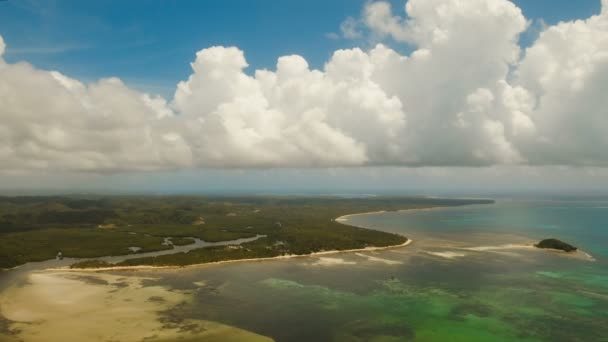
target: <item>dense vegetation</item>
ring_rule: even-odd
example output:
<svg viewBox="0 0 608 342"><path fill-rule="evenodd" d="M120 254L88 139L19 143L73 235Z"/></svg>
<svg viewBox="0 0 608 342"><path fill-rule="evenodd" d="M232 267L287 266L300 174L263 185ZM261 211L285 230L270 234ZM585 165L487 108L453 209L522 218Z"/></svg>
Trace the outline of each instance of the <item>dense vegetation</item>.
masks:
<svg viewBox="0 0 608 342"><path fill-rule="evenodd" d="M55 258L60 251L64 257L92 258L101 256L130 254L129 247L141 247L140 252L147 252L173 248L162 244L164 238L144 235L133 235L116 231L105 231L100 229L90 228L49 228L29 231L0 234L0 267L5 268L16 266L31 261L41 261Z"/></svg>
<svg viewBox="0 0 608 342"><path fill-rule="evenodd" d="M175 237L171 239L171 243L176 246L181 246L193 244L196 241L192 238L188 237Z"/></svg>
<svg viewBox="0 0 608 342"><path fill-rule="evenodd" d="M98 268L109 267L113 266L113 264L100 260L85 260L83 261L77 262L71 265L71 268Z"/></svg>
<svg viewBox="0 0 608 342"><path fill-rule="evenodd" d="M541 241L537 244L535 244L535 247L545 249L553 249L560 250L568 252L572 252L577 250L577 247L575 247L571 245L560 240L551 238L552 239L546 239Z"/></svg>
<svg viewBox="0 0 608 342"><path fill-rule="evenodd" d="M261 234L267 237L238 247L218 247L199 249L186 254L168 255L152 259L131 259L125 264L185 264L232 259L274 256L284 254L304 254L325 250L338 250L399 244L407 240L403 236L342 225L334 221L336 217L347 214L379 210L391 210L484 203L492 201L450 200L419 198L341 198L331 197L315 198L293 197L217 197L213 198L178 196L168 197L144 196L116 197L0 197L0 267L6 268L32 261L52 259L60 252L66 257L91 258L100 256L130 254L129 247L141 247L140 253L172 248L162 244L164 237L172 237L175 245L191 244L193 237L212 242L251 237Z"/></svg>

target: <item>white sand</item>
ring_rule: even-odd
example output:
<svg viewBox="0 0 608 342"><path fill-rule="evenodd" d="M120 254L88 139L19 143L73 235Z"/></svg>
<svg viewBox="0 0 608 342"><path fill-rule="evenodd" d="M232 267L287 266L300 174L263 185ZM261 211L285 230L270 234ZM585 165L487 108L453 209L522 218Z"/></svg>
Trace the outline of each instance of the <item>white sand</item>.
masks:
<svg viewBox="0 0 608 342"><path fill-rule="evenodd" d="M440 252L422 251L428 254L444 258L449 259L453 259L459 257L463 257L467 255L468 254L450 251Z"/></svg>
<svg viewBox="0 0 608 342"><path fill-rule="evenodd" d="M100 274L65 272L41 272L29 274L28 283L21 287L13 286L0 294L0 309L3 316L16 323L11 324L11 329L21 331L16 337L27 342L82 341L171 341L181 338L192 341L272 341L271 339L236 328L209 321L189 320L165 326L159 320L162 312L180 303L189 301L191 297L187 292L172 291L159 286L143 287L141 277L123 277L106 274ZM194 329L180 332L180 328L189 327Z"/></svg>
<svg viewBox="0 0 608 342"><path fill-rule="evenodd" d="M383 264L392 265L403 264L403 262L394 260L386 259L369 255L360 253L355 253L355 255L365 258L369 261L376 262L385 263Z"/></svg>
<svg viewBox="0 0 608 342"><path fill-rule="evenodd" d="M560 250L547 248L543 249L535 247L533 243L526 244L510 244L491 246L487 246L465 247L459 249L482 252L500 252L501 254L505 254L504 251L513 250L530 250L555 253L563 256L586 260L591 261L596 261L596 259L591 255L584 251L579 249L573 252L567 252Z"/></svg>
<svg viewBox="0 0 608 342"><path fill-rule="evenodd" d="M350 217L363 215L372 214L384 213L387 211L371 211L373 212L368 212L360 213L345 215L339 217L334 220L338 222L343 222L348 220Z"/></svg>
<svg viewBox="0 0 608 342"><path fill-rule="evenodd" d="M524 249L530 249L535 248L530 244L504 244L506 245L489 246L485 246L467 247L461 249L463 249L473 251L488 251L503 250Z"/></svg>
<svg viewBox="0 0 608 342"><path fill-rule="evenodd" d="M323 257L319 257L318 260L310 264L312 266L328 266L349 265L353 265L357 264L356 262L352 261L347 261L342 258Z"/></svg>
<svg viewBox="0 0 608 342"><path fill-rule="evenodd" d="M323 255L328 255L344 253L363 252L370 252L394 249L404 247L412 243L413 239L409 239L402 244L383 247L369 247L358 249L324 251L301 255L288 255L263 258L253 258L229 260L182 266L121 266L97 268L81 269L59 268L52 268L47 271L78 272L97 272L106 271L129 270L157 270L168 269L185 268L232 263L243 262L281 260L295 258L305 258Z"/></svg>
<svg viewBox="0 0 608 342"><path fill-rule="evenodd" d="M386 213L387 211L381 210L383 211L376 211L359 213L344 215L339 217L334 220L341 223L348 221L349 218L357 216L372 214ZM407 212L428 211L440 209L450 208L451 207L435 206L437 207L418 208L402 209L394 211L397 212Z"/></svg>
<svg viewBox="0 0 608 342"><path fill-rule="evenodd" d="M71 269L68 267L55 268L47 269L51 271L78 272L98 272L105 271L128 270L152 270L171 269L187 267L196 267L208 265L240 262L261 261L278 260L285 259L306 257L344 253L361 252L378 251L398 248L407 246L413 242L412 238L402 244L383 247L368 247L359 249L341 250L335 250L318 252L302 255L286 255L274 257L262 258L254 258L231 260L181 266L149 266L145 265L139 266L116 266L85 269ZM336 218L335 221L340 222L346 221L350 216L361 215L376 213L383 213L387 211L376 211L374 212L369 212L346 215ZM409 211L420 210L427 210L433 208L424 208L420 209L404 209Z"/></svg>

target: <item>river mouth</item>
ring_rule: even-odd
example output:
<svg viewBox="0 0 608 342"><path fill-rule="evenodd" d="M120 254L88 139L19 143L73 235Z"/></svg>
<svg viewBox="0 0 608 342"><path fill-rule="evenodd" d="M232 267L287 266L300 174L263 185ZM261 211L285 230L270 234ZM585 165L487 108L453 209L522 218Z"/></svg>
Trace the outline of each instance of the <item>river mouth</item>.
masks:
<svg viewBox="0 0 608 342"><path fill-rule="evenodd" d="M173 248L159 251L139 253L136 250L129 254L114 256L107 256L92 258L59 258L38 262L30 262L9 270L0 271L5 273L26 272L49 269L67 267L75 263L82 261L89 261L89 260L106 262L112 264L118 263L126 260L147 257L151 257L181 253L187 253L192 250L208 247L219 246L239 245L245 243L255 241L266 236L258 234L256 236L248 238L243 238L217 242L207 242L197 238L192 237L193 243L186 245L175 245L169 242L171 238L164 238L164 244L172 246ZM2 282L0 282L1 289Z"/></svg>

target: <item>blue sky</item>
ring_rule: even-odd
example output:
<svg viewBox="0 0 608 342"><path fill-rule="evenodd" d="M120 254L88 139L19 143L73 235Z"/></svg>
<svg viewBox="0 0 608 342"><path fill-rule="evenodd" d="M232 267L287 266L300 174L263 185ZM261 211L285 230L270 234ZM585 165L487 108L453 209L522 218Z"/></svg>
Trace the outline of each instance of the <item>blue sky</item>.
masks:
<svg viewBox="0 0 608 342"><path fill-rule="evenodd" d="M608 0L604 14L575 26L565 22L587 18L601 11L601 0L512 0L523 12L525 19L505 0L440 0L448 5L448 20L423 0L416 0L420 17L409 21L424 26L417 33L402 23L404 0L387 0L392 6L377 23L363 22L363 9L383 11L381 3L364 0L253 1L135 0L0 0L0 35L8 48L0 41L0 141L0 189L36 189L92 191L231 192L331 192L476 193L500 191L608 190L608 119L605 114L608 98L601 96L608 85L608 31ZM282 71L275 68L278 56L302 55L312 68L321 69L337 49L363 48L365 54L351 49L336 57L325 74L308 72L299 58L284 58ZM358 28L364 31L360 39L350 40L339 36L341 24L350 17L360 20ZM256 79L240 73L240 52L233 49L206 49L212 46L236 46L246 54L249 75L256 69L271 69ZM108 80L83 88L72 81L94 82L106 77L119 77L127 86ZM556 35L536 40L541 29L554 26ZM523 47L539 47L532 56L521 54L515 40ZM156 102L126 87L165 97ZM191 76L193 80L180 89L172 102L177 83ZM390 55L410 56L390 65L384 57ZM197 52L204 49L196 71L190 68ZM412 55L411 41L423 42L418 54ZM369 51L378 40L388 47ZM34 69L15 64L20 61L31 63Z"/></svg>
<svg viewBox="0 0 608 342"><path fill-rule="evenodd" d="M326 35L331 32L338 32L340 23L348 16L357 17L367 0L250 1L246 0L199 1L190 0L176 1L161 0L137 1L110 0L102 1L58 0L9 0L0 2L0 32L9 46L6 57L9 62L25 60L42 69L58 70L74 78L91 81L102 77L117 76L135 88L168 97L172 96L175 84L190 74L189 64L198 50L214 45L237 46L244 50L251 69L274 68L278 56L296 54L303 55L314 68L321 68L335 49L357 46L360 42L330 39ZM528 19L542 19L548 24L590 16L600 10L600 0L516 0L516 4L521 8ZM403 1L392 0L392 4L397 13L402 14Z"/></svg>

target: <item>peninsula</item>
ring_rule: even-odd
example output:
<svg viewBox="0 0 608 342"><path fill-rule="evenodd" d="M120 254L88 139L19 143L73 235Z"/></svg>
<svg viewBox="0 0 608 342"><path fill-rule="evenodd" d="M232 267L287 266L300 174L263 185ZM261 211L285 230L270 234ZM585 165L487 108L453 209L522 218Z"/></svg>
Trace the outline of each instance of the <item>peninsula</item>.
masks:
<svg viewBox="0 0 608 342"><path fill-rule="evenodd" d="M344 215L365 212L431 208L435 207L494 203L490 200L476 200L388 197L346 198L336 197L220 197L162 196L94 197L90 196L71 196L67 197L0 197L0 268L10 268L29 262L53 259L57 256L80 259L72 267L119 267L145 265L154 266L179 266L231 260L269 258L327 252L398 246L409 241L405 236L345 225L335 219ZM250 239L242 244L212 246L156 256L133 257L138 254L170 250L179 245L189 245L199 241L220 243L237 239ZM129 255L130 259L111 264L94 258Z"/></svg>

